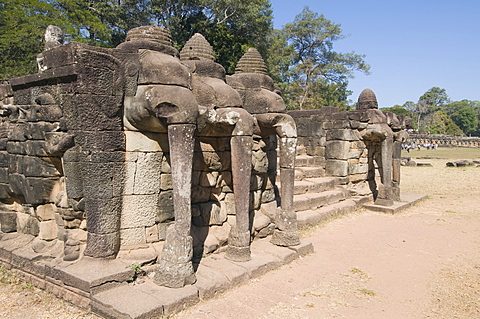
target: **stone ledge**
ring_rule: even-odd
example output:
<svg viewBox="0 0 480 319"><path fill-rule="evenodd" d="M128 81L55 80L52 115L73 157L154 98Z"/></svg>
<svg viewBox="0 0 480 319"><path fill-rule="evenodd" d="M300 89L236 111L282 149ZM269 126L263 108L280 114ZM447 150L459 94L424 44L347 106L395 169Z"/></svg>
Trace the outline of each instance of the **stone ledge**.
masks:
<svg viewBox="0 0 480 319"><path fill-rule="evenodd" d="M394 201L394 204L391 206L385 206L370 204L363 205L364 208L374 211L386 213L395 214L413 205L427 197L426 195L407 193L402 193L400 196L401 201Z"/></svg>
<svg viewBox="0 0 480 319"><path fill-rule="evenodd" d="M152 276L141 277L145 281L140 284L127 283L133 276L133 270L128 267L132 260L112 259L98 259L85 257L76 262L61 262L38 260L38 255L27 253L28 245L32 240L31 236L19 234L9 234L3 236L9 239L1 242L0 250L8 257L1 260L6 268L13 268L19 278L83 308L88 309L106 318L145 319L174 314L202 300L211 298L216 295L291 262L301 256L313 253L313 245L307 241L293 247L281 247L271 244L267 238L254 241L251 246L252 256L251 261L243 263L226 260L223 253L216 253L202 259L196 270L197 283L178 289L161 287L153 283ZM20 259L30 263L34 271L28 272L14 268L18 264L11 261ZM149 269L156 269L152 265Z"/></svg>

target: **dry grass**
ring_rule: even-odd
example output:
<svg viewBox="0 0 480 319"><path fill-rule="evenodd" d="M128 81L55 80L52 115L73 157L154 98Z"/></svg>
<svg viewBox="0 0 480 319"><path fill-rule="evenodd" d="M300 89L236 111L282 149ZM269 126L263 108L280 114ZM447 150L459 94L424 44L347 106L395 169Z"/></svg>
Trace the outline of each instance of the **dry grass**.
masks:
<svg viewBox="0 0 480 319"><path fill-rule="evenodd" d="M4 267L0 266L0 318L11 319L80 319L98 319L99 317L88 312L80 309L69 303L57 298L51 294L34 287L27 283L22 282L14 275L13 271L9 270Z"/></svg>

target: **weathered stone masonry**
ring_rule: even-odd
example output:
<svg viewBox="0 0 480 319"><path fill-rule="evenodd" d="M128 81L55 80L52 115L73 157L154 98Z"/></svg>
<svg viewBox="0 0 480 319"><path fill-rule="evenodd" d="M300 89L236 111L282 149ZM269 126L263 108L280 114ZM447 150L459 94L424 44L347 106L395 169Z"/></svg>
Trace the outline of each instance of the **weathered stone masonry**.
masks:
<svg viewBox="0 0 480 319"><path fill-rule="evenodd" d="M24 278L85 307L93 300L96 287L114 280L125 282L132 273L124 269L130 252L145 264L155 264L153 281L159 285L176 288L206 285L204 276L197 284L196 271L207 253L225 251L225 259L246 264L251 258L251 240L270 236L270 242L280 247L294 247L281 252L283 262L299 254L295 247L302 247L297 230L297 212L325 208L332 203L346 201L336 211L348 211L357 207L357 201L347 200L352 196L388 206L400 199L400 148L406 137L404 129L410 126L409 119L379 110L374 92L367 89L359 96L358 110L346 112L326 106L316 110L287 112L258 51L250 48L238 63L235 74L227 76L223 67L214 62L214 51L201 34L194 35L180 53L174 48L168 31L159 27L139 27L128 32L127 41L112 49L98 48L73 42L63 45L61 30L49 26L45 51L38 55L39 73L11 79L0 84L0 262L20 269ZM102 267L110 261L113 268L105 270L105 276L86 282L93 274L81 272L84 267ZM312 179L297 187L305 172ZM307 212L302 218L304 226L306 218L317 213ZM302 197L304 189L310 189L310 194Z"/></svg>

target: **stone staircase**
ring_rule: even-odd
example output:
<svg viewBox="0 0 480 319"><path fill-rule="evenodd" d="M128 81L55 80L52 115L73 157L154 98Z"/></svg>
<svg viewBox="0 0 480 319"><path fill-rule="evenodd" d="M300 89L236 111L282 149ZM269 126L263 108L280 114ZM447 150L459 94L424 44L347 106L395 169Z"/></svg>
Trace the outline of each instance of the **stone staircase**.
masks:
<svg viewBox="0 0 480 319"><path fill-rule="evenodd" d="M303 146L298 146L297 151L294 190L294 208L297 213L298 224L299 228L303 228L316 225L326 220L349 213L355 210L368 200L368 198L356 197L352 197L349 190L346 187L344 178L325 176L323 165L324 158L319 156L311 156L307 155Z"/></svg>

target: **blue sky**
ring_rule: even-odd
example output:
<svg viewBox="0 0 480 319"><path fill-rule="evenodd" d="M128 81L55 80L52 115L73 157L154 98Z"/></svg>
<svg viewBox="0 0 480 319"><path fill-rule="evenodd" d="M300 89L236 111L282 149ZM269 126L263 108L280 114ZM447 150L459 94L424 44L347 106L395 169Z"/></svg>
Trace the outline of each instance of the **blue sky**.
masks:
<svg viewBox="0 0 480 319"><path fill-rule="evenodd" d="M386 107L410 101L416 102L421 95L434 86L444 88L453 101L465 99L480 101L480 0L295 0L271 0L274 18L274 27L278 29L290 22L307 6L313 11L323 15L336 24L340 24L344 34L349 36L335 43L334 50L345 53L354 51L358 54L366 54L365 60L371 67L371 75L356 72L355 79L350 79L349 88L353 93L349 98L355 102L363 88L370 88L375 92L380 106Z"/></svg>

